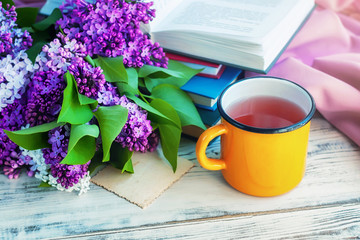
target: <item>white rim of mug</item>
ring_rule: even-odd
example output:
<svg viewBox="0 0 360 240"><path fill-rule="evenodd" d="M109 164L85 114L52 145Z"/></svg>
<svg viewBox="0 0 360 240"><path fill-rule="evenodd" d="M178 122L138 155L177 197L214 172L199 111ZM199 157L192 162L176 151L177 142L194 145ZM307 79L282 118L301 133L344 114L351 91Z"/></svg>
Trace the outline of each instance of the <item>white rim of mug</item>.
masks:
<svg viewBox="0 0 360 240"><path fill-rule="evenodd" d="M308 123L312 118L316 110L315 102L313 98L309 92L304 88L298 84L289 80L283 78L268 76L255 76L257 77L252 77L241 79L231 84L224 89L218 99L217 104L220 115L224 119L232 125L243 130L251 132L269 134L290 132L300 128ZM311 102L311 108L308 114L300 121L291 125L285 127L279 128L263 128L255 127L243 124L235 120L228 115L222 106L221 102L226 92L232 87L237 84L241 84L245 81L249 81L260 78L267 78L281 80L288 82L295 85L301 90L307 94Z"/></svg>

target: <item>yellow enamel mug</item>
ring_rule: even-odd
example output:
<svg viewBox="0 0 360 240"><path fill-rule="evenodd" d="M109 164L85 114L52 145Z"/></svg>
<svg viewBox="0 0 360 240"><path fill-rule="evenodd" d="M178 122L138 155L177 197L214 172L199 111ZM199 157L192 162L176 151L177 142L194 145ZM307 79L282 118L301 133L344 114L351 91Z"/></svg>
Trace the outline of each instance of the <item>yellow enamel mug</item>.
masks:
<svg viewBox="0 0 360 240"><path fill-rule="evenodd" d="M221 118L221 123L206 130L199 138L196 147L196 155L201 166L209 170L221 170L226 181L234 188L246 194L257 196L275 196L288 192L299 184L305 173L308 140L310 129L310 121L314 114L316 108L312 96L302 87L288 80L272 77L254 77L238 81L227 87L220 96L217 103ZM280 97L295 104L304 110L305 116L301 121L282 128L260 128L246 125L236 121L230 117L227 111L231 103L250 98L255 96ZM205 153L207 147L211 140L221 135L221 154L220 159L208 158Z"/></svg>

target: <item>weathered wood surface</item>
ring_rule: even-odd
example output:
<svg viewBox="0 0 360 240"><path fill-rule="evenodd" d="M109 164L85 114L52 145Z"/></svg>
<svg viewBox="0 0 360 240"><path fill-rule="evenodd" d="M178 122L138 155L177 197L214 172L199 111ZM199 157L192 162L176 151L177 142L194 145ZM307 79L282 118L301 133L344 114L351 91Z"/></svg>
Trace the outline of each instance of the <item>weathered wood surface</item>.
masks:
<svg viewBox="0 0 360 240"><path fill-rule="evenodd" d="M19 239L84 237L92 239L100 239L104 238L115 239L123 238L130 239L194 239L217 239L221 237L227 239L237 239L243 237L258 239L299 238L324 238L328 239L351 238L360 238L360 149L319 116L312 121L308 153L307 169L303 181L292 191L279 197L259 198L246 195L231 188L223 179L220 172L207 171L198 166L194 155L195 142L185 138L181 140L180 155L195 162L196 166L180 180L164 193L152 204L144 210L95 185L91 185L91 189L86 195L78 196L73 193L65 193L50 189L37 188L39 181L23 176L17 180L9 180L4 176L0 176L0 238L8 239L15 238ZM219 142L217 139L208 149L209 156L218 157Z"/></svg>

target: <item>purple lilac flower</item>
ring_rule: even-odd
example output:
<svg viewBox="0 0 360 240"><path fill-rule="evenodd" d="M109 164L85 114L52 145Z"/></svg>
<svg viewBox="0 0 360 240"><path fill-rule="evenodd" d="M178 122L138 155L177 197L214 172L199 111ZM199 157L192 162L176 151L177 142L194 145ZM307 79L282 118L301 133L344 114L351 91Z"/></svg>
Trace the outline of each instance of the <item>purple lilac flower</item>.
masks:
<svg viewBox="0 0 360 240"><path fill-rule="evenodd" d="M155 151L160 141L159 133L158 131L154 131L149 135L148 140L148 145L146 147L147 151L151 152Z"/></svg>
<svg viewBox="0 0 360 240"><path fill-rule="evenodd" d="M81 165L73 165L57 164L51 165L50 169L51 171L52 176L55 177L58 184L61 184L62 187L66 188L66 189L75 185L79 183L79 180L83 178L87 172L88 166L90 162L90 160L88 163Z"/></svg>
<svg viewBox="0 0 360 240"><path fill-rule="evenodd" d="M48 71L40 71L36 72L32 80L29 85L28 94L28 101L25 107L25 116L26 122L33 126L40 125L44 123L48 123L56 120L60 111L63 97L63 90L65 89L66 85L61 75L56 72L50 70Z"/></svg>
<svg viewBox="0 0 360 240"><path fill-rule="evenodd" d="M48 134L49 138L48 143L52 146L49 148L42 149L44 158L46 164L54 165L59 163L66 157L67 153L68 146L70 133L70 129L67 125L63 125L65 126L58 127L54 129L50 130Z"/></svg>
<svg viewBox="0 0 360 240"><path fill-rule="evenodd" d="M70 39L75 39L79 42L83 43L87 50L87 54L91 56L96 55L111 57L123 56L123 61L126 67L142 67L144 64L162 67L167 67L168 60L158 43L152 43L147 36L140 29L140 23L147 23L155 17L155 10L151 9L152 3L147 3L140 1L133 1L128 3L124 0L99 0L94 4L87 3L83 0L67 0L60 8L63 13L63 18L58 21L57 25L62 28Z"/></svg>
<svg viewBox="0 0 360 240"><path fill-rule="evenodd" d="M0 56L2 57L6 56L10 54L14 56L15 55L22 50L25 50L31 47L32 43L32 39L28 31L23 31L17 27L16 20L17 14L14 6L9 6L7 5L5 9L0 1Z"/></svg>
<svg viewBox="0 0 360 240"><path fill-rule="evenodd" d="M16 99L13 104L11 104L2 109L0 113L0 166L5 174L11 179L15 179L19 177L22 169L25 169L30 177L35 173L30 169L31 167L28 160L22 156L22 152L19 147L9 139L3 130L4 129L12 131L17 130L24 124L23 109L20 99Z"/></svg>
<svg viewBox="0 0 360 240"><path fill-rule="evenodd" d="M47 148L42 150L45 163L50 165L50 171L51 175L55 178L58 184L67 189L78 183L80 179L82 179L87 172L88 164L89 166L90 160L87 164L81 165L72 165L60 164L61 161L66 157L67 153L68 146L70 134L70 128L68 125L62 126L49 131L49 139L48 141L52 148Z"/></svg>
<svg viewBox="0 0 360 240"><path fill-rule="evenodd" d="M22 170L25 169L30 177L34 174L29 163L30 159L23 156L20 148L8 138L3 129L12 131L19 130L24 123L24 106L26 101L26 97L24 93L30 79L33 74L34 68L25 51L31 46L32 40L28 32L17 28L15 6L4 8L0 2L0 167L9 179L18 178Z"/></svg>
<svg viewBox="0 0 360 240"><path fill-rule="evenodd" d="M125 96L120 97L120 105L128 109L128 119L121 132L114 141L118 142L123 148L127 148L131 151L136 151L145 152L150 149L149 144L148 138L152 132L152 128L150 122L147 118L147 112L139 107L134 103L130 102Z"/></svg>
<svg viewBox="0 0 360 240"><path fill-rule="evenodd" d="M74 76L78 86L79 93L84 95L90 98L96 99L98 94L101 89L105 88L106 81L104 76L100 67L92 67L90 64L83 60L78 60L80 61L74 63L68 67L69 72Z"/></svg>
<svg viewBox="0 0 360 240"><path fill-rule="evenodd" d="M82 60L82 58L86 56L86 51L85 47L74 39L70 39L62 34L60 32L55 39L48 44L44 45L41 52L36 58L36 62L39 66L39 71L53 71L59 74L59 75L63 75L67 70L68 66L75 62L78 62Z"/></svg>

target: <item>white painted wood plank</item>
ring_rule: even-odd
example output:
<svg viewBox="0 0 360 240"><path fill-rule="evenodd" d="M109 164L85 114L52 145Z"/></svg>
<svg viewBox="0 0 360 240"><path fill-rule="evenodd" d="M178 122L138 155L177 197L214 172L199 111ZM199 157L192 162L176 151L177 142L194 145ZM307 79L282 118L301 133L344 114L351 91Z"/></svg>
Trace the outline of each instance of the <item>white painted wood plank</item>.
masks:
<svg viewBox="0 0 360 240"><path fill-rule="evenodd" d="M199 167L197 161L195 167L179 181L159 197L154 203L144 210L140 209L115 195L95 185L91 185L91 189L87 194L80 196L70 193L59 192L53 189L45 189L37 188L38 183L36 179L30 179L24 176L17 180L7 180L5 176L0 176L0 238L10 238L14 237L29 239L35 238L58 237L131 228L145 226L153 226L170 222L183 221L233 215L239 215L252 213L274 211L331 204L360 203L360 153L359 148L341 134L335 130L323 119L318 118L313 121L310 137L309 155L306 174L303 180L298 187L289 193L281 196L269 198L262 198L252 197L241 193L229 187L222 177L220 172L207 171ZM184 138L180 150L180 155L191 160L195 159L195 142ZM219 141L217 140L208 149L209 156L219 157Z"/></svg>
<svg viewBox="0 0 360 240"><path fill-rule="evenodd" d="M325 239L329 240L334 239L360 239L360 205L356 204L341 206L334 206L317 209L304 209L288 212L266 213L262 214L232 217L226 217L215 219L207 219L199 221L189 222L173 223L157 226L146 227L109 232L105 235L101 233L85 236L88 240L97 239L145 239L149 240L154 239L175 239L179 240L192 239L261 239Z"/></svg>

